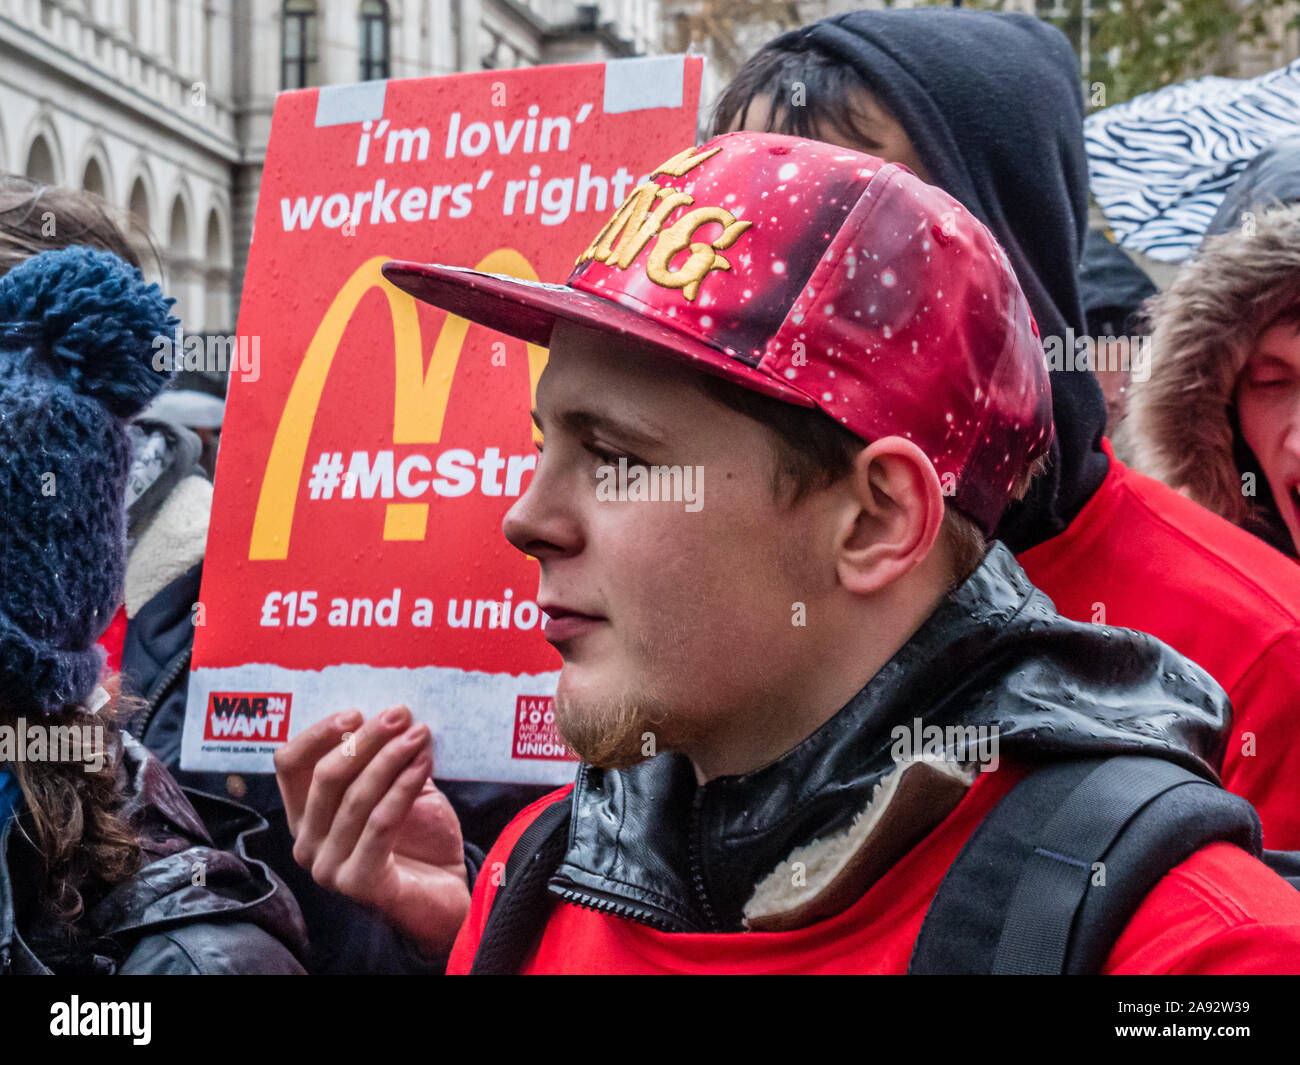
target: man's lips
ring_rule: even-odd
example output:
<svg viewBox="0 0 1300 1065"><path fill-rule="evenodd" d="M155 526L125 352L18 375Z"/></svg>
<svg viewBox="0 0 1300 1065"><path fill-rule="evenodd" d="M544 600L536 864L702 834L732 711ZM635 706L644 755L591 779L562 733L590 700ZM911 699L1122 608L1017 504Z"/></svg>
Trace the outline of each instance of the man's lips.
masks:
<svg viewBox="0 0 1300 1065"><path fill-rule="evenodd" d="M573 639L590 631L600 624L605 623L608 619L602 616L580 612L557 604L540 603L540 607L548 617L543 633L545 639L554 645Z"/></svg>

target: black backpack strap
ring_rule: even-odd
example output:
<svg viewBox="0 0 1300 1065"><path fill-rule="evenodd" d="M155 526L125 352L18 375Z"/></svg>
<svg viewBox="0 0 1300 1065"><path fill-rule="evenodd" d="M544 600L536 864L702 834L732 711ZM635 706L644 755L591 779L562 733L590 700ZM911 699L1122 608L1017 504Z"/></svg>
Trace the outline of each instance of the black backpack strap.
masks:
<svg viewBox="0 0 1300 1065"><path fill-rule="evenodd" d="M1227 840L1258 856L1262 840L1258 817L1248 803L1172 763L1141 755L1056 763L1032 773L1000 800L966 843L940 885L915 943L909 973L1088 973L1101 971L1114 943L1151 889L1169 870L1209 843Z"/></svg>
<svg viewBox="0 0 1300 1065"><path fill-rule="evenodd" d="M488 916L471 969L471 974L515 974L541 931L554 898L547 890L547 883L559 865L567 848L572 804L567 797L545 807L521 835L507 860L503 876Z"/></svg>

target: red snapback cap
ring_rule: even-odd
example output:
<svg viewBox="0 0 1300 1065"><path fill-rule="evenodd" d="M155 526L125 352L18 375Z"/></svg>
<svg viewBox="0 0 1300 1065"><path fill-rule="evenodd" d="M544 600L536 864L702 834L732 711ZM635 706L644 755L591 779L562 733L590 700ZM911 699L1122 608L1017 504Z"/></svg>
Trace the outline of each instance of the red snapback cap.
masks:
<svg viewBox="0 0 1300 1065"><path fill-rule="evenodd" d="M1049 377L1036 326L1006 257L989 231L946 192L923 182L904 167L825 143L773 134L730 133L675 155L635 188L581 255L566 285L532 282L450 266L391 261L382 268L390 283L449 312L532 343L548 345L557 319L632 338L667 356L787 402L819 409L868 442L893 434L909 438L929 457L956 506L991 534L1008 502L1016 476L1050 446L1052 428Z"/></svg>

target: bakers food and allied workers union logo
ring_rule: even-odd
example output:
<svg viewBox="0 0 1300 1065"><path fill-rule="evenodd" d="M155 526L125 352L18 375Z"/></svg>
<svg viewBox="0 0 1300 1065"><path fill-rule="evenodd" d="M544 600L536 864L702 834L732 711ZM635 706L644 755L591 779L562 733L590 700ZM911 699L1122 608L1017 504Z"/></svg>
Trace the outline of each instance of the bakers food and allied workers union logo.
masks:
<svg viewBox="0 0 1300 1065"><path fill-rule="evenodd" d="M720 252L731 247L753 223L736 219L730 211L716 206L700 206L682 215L665 229L665 223L674 210L695 205L694 197L682 191L653 183L657 176L681 177L723 150L720 146L696 155L696 148L687 148L653 170L647 182L635 188L580 257L575 265L594 260L626 271L651 241L656 241L646 261L646 274L651 281L665 288L680 289L687 300L694 300L704 279L714 270L730 270L730 262ZM691 239L700 228L712 222L723 226L720 234L708 243ZM677 269L669 267L674 257L689 247L690 257Z"/></svg>

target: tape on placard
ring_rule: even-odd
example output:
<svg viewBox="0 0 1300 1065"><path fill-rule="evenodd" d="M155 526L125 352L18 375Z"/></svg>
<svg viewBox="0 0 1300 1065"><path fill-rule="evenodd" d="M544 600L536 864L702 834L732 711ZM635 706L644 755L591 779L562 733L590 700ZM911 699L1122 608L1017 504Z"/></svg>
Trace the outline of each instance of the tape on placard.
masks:
<svg viewBox="0 0 1300 1065"><path fill-rule="evenodd" d="M665 56L610 60L604 64L604 114L614 114L661 107L682 107L684 91L685 55Z"/></svg>
<svg viewBox="0 0 1300 1065"><path fill-rule="evenodd" d="M316 127L329 126L380 119L383 114L387 81L370 81L354 84L324 86L319 89L315 122Z"/></svg>

